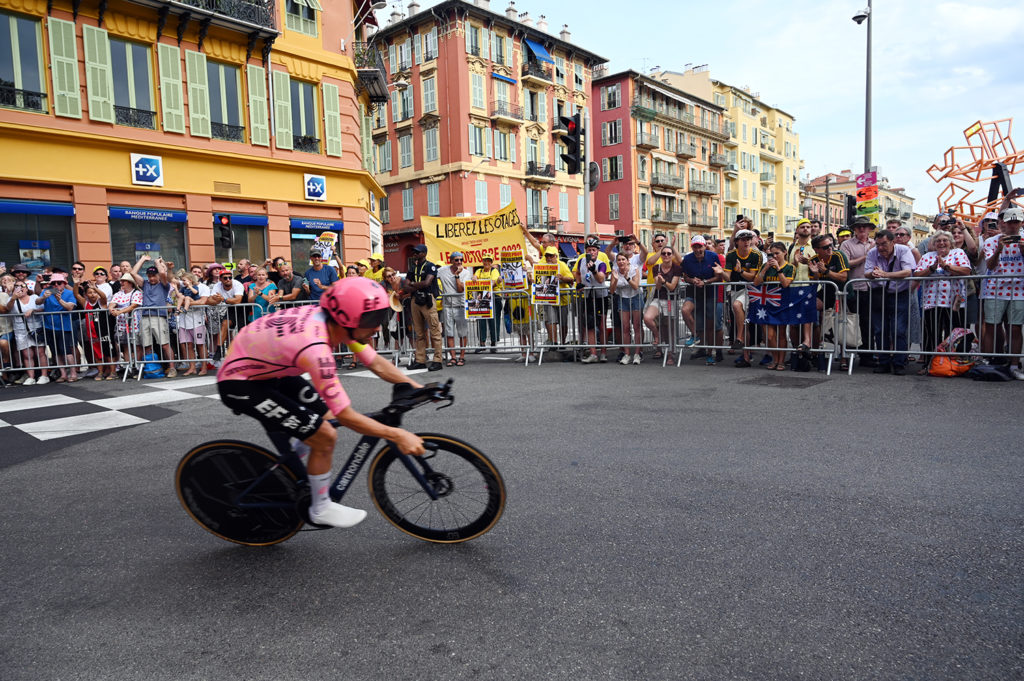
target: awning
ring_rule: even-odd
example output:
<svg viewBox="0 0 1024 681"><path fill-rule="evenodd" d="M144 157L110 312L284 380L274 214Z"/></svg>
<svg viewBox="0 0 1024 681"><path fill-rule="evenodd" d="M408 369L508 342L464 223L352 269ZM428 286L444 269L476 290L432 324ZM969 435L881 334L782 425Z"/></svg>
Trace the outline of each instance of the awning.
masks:
<svg viewBox="0 0 1024 681"><path fill-rule="evenodd" d="M537 59L543 61L554 64L554 60L545 48L538 42L527 39L525 41Z"/></svg>
<svg viewBox="0 0 1024 681"><path fill-rule="evenodd" d="M641 81L642 85L655 91L665 96L680 102L693 106L694 104L692 101L678 94L672 93L645 81Z"/></svg>
<svg viewBox="0 0 1024 681"><path fill-rule="evenodd" d="M574 244L566 243L560 243L559 245L562 251L564 256L569 259L575 259L579 254L576 250Z"/></svg>
<svg viewBox="0 0 1024 681"><path fill-rule="evenodd" d="M48 215L71 216L75 214L73 204L58 203L11 201L4 200L0 202L0 214Z"/></svg>
<svg viewBox="0 0 1024 681"><path fill-rule="evenodd" d="M674 164L679 163L677 159L674 155L670 155L663 152L656 151L652 151L652 156L660 160L664 161L668 163Z"/></svg>
<svg viewBox="0 0 1024 681"><path fill-rule="evenodd" d="M497 73L492 73L492 78L500 80L508 83L515 84L517 83L516 79L511 78Z"/></svg>
<svg viewBox="0 0 1024 681"><path fill-rule="evenodd" d="M672 198L678 198L677 194L672 192L668 192L656 189L652 189L652 193L656 195Z"/></svg>

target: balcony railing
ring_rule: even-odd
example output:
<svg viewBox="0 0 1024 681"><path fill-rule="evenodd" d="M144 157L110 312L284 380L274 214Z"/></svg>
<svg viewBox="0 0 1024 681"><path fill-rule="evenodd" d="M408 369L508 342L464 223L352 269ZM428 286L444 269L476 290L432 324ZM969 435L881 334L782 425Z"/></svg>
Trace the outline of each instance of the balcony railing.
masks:
<svg viewBox="0 0 1024 681"><path fill-rule="evenodd" d="M692 143L688 144L682 144L676 151L676 155L683 158L694 158L697 152L695 144Z"/></svg>
<svg viewBox="0 0 1024 681"><path fill-rule="evenodd" d="M297 151L301 151L309 153L320 153L320 139L306 135L293 135L293 149Z"/></svg>
<svg viewBox="0 0 1024 681"><path fill-rule="evenodd" d="M898 208L894 207L887 207L885 213L888 216L895 216L899 215L899 211Z"/></svg>
<svg viewBox="0 0 1024 681"><path fill-rule="evenodd" d="M656 134L641 132L637 132L636 143L637 147L642 147L655 148L659 147L659 136Z"/></svg>
<svg viewBox="0 0 1024 681"><path fill-rule="evenodd" d="M120 125L148 129L155 129L155 112L152 111L114 105L115 119L115 124Z"/></svg>
<svg viewBox="0 0 1024 681"><path fill-rule="evenodd" d="M677 211L671 211L669 215L673 223L681 224L686 222L686 216L685 212Z"/></svg>
<svg viewBox="0 0 1024 681"><path fill-rule="evenodd" d="M652 222L678 224L685 222L685 215L677 212L664 211L655 209L652 213L651 218Z"/></svg>
<svg viewBox="0 0 1024 681"><path fill-rule="evenodd" d="M492 105L491 118L502 118L523 121L523 109L521 105L503 101L497 101Z"/></svg>
<svg viewBox="0 0 1024 681"><path fill-rule="evenodd" d="M901 218L905 220L909 219L912 217L912 213L909 211L905 211L901 213Z"/></svg>
<svg viewBox="0 0 1024 681"><path fill-rule="evenodd" d="M774 183L777 177L774 173L766 172L761 172L760 175L760 182L765 183Z"/></svg>
<svg viewBox="0 0 1024 681"><path fill-rule="evenodd" d="M719 226L718 221L718 215L710 215L699 213L692 213L690 217L689 224L693 226L715 228Z"/></svg>
<svg viewBox="0 0 1024 681"><path fill-rule="evenodd" d="M567 127L560 121L560 117L557 113L552 117L551 130L552 133L563 133L567 132ZM568 115L567 113L563 115Z"/></svg>
<svg viewBox="0 0 1024 681"><path fill-rule="evenodd" d="M365 88L372 103L380 103L387 102L389 98L387 75L381 55L377 50L365 42L356 42L354 46L353 59L358 73L360 85Z"/></svg>
<svg viewBox="0 0 1024 681"><path fill-rule="evenodd" d="M651 173L651 184L655 185L681 189L685 187L685 180L681 177L667 173Z"/></svg>
<svg viewBox="0 0 1024 681"><path fill-rule="evenodd" d="M478 45L471 45L467 47L467 54L472 56L476 56L478 57L482 55L481 47Z"/></svg>
<svg viewBox="0 0 1024 681"><path fill-rule="evenodd" d="M709 162L711 166L716 166L723 167L728 164L728 158L725 154L712 153L709 158Z"/></svg>
<svg viewBox="0 0 1024 681"><path fill-rule="evenodd" d="M0 84L0 107L5 107L31 111L44 111L46 94L40 92L36 92L15 88L9 84Z"/></svg>
<svg viewBox="0 0 1024 681"><path fill-rule="evenodd" d="M522 77L524 78L531 77L547 81L552 81L552 69L543 65L543 64L534 61L524 64L522 70Z"/></svg>
<svg viewBox="0 0 1024 681"><path fill-rule="evenodd" d="M717 184L709 182L691 181L689 187L689 191L693 193L714 195L719 193L719 189Z"/></svg>
<svg viewBox="0 0 1024 681"><path fill-rule="evenodd" d="M213 138L227 141L240 142L244 142L244 126L240 126L211 122L211 133Z"/></svg>
<svg viewBox="0 0 1024 681"><path fill-rule="evenodd" d="M270 0L251 2L244 0L180 0L181 4L197 8L271 29L275 29L273 9L275 4Z"/></svg>
<svg viewBox="0 0 1024 681"><path fill-rule="evenodd" d="M555 178L555 169L553 164L541 164L535 161L528 161L526 165L526 175L534 177Z"/></svg>

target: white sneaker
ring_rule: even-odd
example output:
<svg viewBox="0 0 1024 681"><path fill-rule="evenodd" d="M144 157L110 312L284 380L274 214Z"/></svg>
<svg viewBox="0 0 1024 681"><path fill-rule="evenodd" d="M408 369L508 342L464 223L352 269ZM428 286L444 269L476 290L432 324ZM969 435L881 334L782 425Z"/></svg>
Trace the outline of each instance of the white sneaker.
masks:
<svg viewBox="0 0 1024 681"><path fill-rule="evenodd" d="M599 361L596 354L592 354L581 360L581 363L588 364L592 363L596 363Z"/></svg>
<svg viewBox="0 0 1024 681"><path fill-rule="evenodd" d="M37 382L35 378L33 378L29 377L22 382L22 385L27 386L37 385L36 384Z"/></svg>
<svg viewBox="0 0 1024 681"><path fill-rule="evenodd" d="M1024 370L1015 366L1010 368L1010 373L1015 379L1024 381Z"/></svg>
<svg viewBox="0 0 1024 681"><path fill-rule="evenodd" d="M626 354L624 354L622 358L619 362L620 364L625 365L629 365L631 361L631 359L630 355Z"/></svg>
<svg viewBox="0 0 1024 681"><path fill-rule="evenodd" d="M42 376L36 381L36 385L44 385L49 383L50 379L46 376Z"/></svg>
<svg viewBox="0 0 1024 681"><path fill-rule="evenodd" d="M633 358L632 363L634 365L640 365L642 361L642 355L641 353L637 353Z"/></svg>
<svg viewBox="0 0 1024 681"><path fill-rule="evenodd" d="M314 524L325 525L342 528L353 527L362 521L367 515L366 511L349 507L333 502L328 502L328 504L321 509L319 513L310 512L310 519Z"/></svg>

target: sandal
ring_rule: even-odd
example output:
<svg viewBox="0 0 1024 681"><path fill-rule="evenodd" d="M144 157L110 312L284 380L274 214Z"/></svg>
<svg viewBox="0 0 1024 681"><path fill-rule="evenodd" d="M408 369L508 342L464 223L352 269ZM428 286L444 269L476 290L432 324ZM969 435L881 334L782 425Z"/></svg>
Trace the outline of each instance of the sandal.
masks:
<svg viewBox="0 0 1024 681"><path fill-rule="evenodd" d="M786 366L783 364L779 364L775 366L774 370L777 371L786 371Z"/></svg>
<svg viewBox="0 0 1024 681"><path fill-rule="evenodd" d="M67 378L63 376L62 376L55 379L54 383L64 383L69 382Z"/></svg>
<svg viewBox="0 0 1024 681"><path fill-rule="evenodd" d="M780 365L777 363L772 363L764 367L768 370L777 370Z"/></svg>
<svg viewBox="0 0 1024 681"><path fill-rule="evenodd" d="M449 359L446 363L447 368L448 367L452 367L456 365L456 360L454 359Z"/></svg>
<svg viewBox="0 0 1024 681"><path fill-rule="evenodd" d="M115 374L113 373L111 373L106 375L105 380L114 380L115 378Z"/></svg>
<svg viewBox="0 0 1024 681"><path fill-rule="evenodd" d="M461 359L456 360L455 362L455 366L464 366L465 364L465 360L460 358Z"/></svg>

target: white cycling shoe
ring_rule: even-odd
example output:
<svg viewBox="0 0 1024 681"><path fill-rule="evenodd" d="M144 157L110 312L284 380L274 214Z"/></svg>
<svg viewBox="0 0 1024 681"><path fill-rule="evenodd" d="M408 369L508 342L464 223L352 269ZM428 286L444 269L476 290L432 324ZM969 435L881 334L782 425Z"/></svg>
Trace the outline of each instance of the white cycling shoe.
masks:
<svg viewBox="0 0 1024 681"><path fill-rule="evenodd" d="M310 510L310 519L312 523L320 525L326 525L341 528L348 528L356 525L366 518L367 514L365 510L357 509L349 507L334 502L330 502L317 513Z"/></svg>

